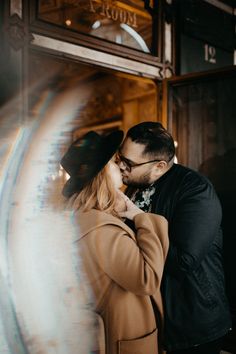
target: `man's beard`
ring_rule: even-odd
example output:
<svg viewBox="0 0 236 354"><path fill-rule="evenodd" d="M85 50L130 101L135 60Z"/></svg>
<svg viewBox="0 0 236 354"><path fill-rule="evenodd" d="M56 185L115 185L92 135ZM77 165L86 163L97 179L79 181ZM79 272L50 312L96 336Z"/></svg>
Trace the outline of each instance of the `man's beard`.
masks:
<svg viewBox="0 0 236 354"><path fill-rule="evenodd" d="M123 176L123 184L125 185L134 187L139 188L144 188L149 186L152 182L150 180L150 173L145 174L147 175L142 176L138 179L134 179L130 178L127 176Z"/></svg>

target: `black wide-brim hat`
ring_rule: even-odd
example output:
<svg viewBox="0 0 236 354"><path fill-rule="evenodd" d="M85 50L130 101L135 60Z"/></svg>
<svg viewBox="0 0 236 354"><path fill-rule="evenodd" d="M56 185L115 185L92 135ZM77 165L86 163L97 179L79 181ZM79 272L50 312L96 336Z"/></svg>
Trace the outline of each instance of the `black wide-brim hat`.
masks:
<svg viewBox="0 0 236 354"><path fill-rule="evenodd" d="M108 162L119 148L123 139L123 133L120 129L107 135L100 135L94 131L90 131L80 138L73 142L61 160L61 165L70 176L69 180L65 184L63 188L62 193L65 197L69 198L75 193L81 191L102 169Z"/></svg>

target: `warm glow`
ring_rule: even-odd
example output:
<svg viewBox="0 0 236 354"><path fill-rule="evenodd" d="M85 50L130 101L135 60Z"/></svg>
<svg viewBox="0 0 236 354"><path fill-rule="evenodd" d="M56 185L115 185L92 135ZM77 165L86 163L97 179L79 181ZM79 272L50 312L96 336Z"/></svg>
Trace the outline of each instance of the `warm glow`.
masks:
<svg viewBox="0 0 236 354"><path fill-rule="evenodd" d="M72 22L70 19L67 19L65 22L65 23L67 26L71 26Z"/></svg>

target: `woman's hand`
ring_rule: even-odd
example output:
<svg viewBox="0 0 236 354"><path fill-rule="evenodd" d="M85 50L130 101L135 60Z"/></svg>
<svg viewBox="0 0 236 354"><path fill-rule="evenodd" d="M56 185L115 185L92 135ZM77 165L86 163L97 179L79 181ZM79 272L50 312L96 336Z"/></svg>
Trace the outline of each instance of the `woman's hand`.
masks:
<svg viewBox="0 0 236 354"><path fill-rule="evenodd" d="M117 192L118 194L118 198L123 200L125 207L123 210L117 210L120 217L125 218L129 218L127 219L133 220L135 216L141 213L144 213L144 211L143 211L134 204L124 193L119 190Z"/></svg>

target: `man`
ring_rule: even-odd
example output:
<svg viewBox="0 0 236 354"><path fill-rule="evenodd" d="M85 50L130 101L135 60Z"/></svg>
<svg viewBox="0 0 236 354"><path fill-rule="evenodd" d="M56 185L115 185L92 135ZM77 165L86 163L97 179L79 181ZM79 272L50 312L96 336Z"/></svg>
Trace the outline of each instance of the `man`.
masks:
<svg viewBox="0 0 236 354"><path fill-rule="evenodd" d="M169 223L169 230L170 246L162 282L162 292L165 315L164 341L167 352L174 354L220 354L222 337L230 330L231 322L227 299L225 294L224 277L222 263L222 257L221 206L212 185L205 177L190 169L174 163L175 150L173 138L159 122L145 122L132 127L128 132L120 151L118 161L123 177L123 182L128 186L127 193L137 205L145 211L153 212L165 216Z"/></svg>

